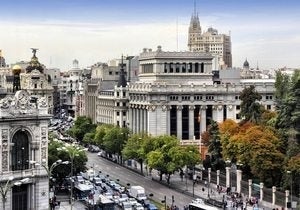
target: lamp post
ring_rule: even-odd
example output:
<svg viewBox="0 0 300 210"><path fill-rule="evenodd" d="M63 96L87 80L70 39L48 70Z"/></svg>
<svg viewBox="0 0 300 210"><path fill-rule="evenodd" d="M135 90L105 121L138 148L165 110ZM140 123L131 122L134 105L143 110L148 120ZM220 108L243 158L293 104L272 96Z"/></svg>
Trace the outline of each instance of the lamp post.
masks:
<svg viewBox="0 0 300 210"><path fill-rule="evenodd" d="M290 197L291 208L292 210L292 201L293 203L292 198L293 200L292 195L292 186L293 182L292 177L292 172L291 171L287 171L287 174L291 175L290 176L290 193L291 199Z"/></svg>
<svg viewBox="0 0 300 210"><path fill-rule="evenodd" d="M165 199L160 202L164 203L165 210L167 210L167 205L166 196L165 194L164 198Z"/></svg>
<svg viewBox="0 0 300 210"><path fill-rule="evenodd" d="M70 177L71 177L73 177L74 158L80 155L78 153L83 151L80 147L72 145L67 145L69 146L64 146L60 148L59 148L56 150L68 152L67 153L70 159L71 163L71 170ZM73 209L73 182L72 178L71 179L71 187L70 198L71 210Z"/></svg>
<svg viewBox="0 0 300 210"><path fill-rule="evenodd" d="M7 195L8 191L12 188L13 184L10 183L13 181L14 177L11 176L6 182L4 186L2 185L0 185L0 191L2 198L3 210L5 210L5 204L7 200Z"/></svg>
<svg viewBox="0 0 300 210"><path fill-rule="evenodd" d="M14 185L19 186L29 181L29 178L25 178L21 180L14 182L13 183L14 177L12 176L10 176L7 181L6 181L4 185L2 184L0 184L0 191L2 198L2 209L5 210L6 203L7 199L7 194L11 189Z"/></svg>
<svg viewBox="0 0 300 210"><path fill-rule="evenodd" d="M63 164L66 165L70 163L69 161L64 161L60 160L60 159L56 161L49 167L47 165L46 159L42 159L42 163L41 164L34 161L30 161L30 163L35 165L36 166L40 165L46 170L49 181L49 183L52 179L52 173L55 167L56 168L58 166ZM49 203L49 209L51 209L50 202ZM50 183L49 184L50 186Z"/></svg>

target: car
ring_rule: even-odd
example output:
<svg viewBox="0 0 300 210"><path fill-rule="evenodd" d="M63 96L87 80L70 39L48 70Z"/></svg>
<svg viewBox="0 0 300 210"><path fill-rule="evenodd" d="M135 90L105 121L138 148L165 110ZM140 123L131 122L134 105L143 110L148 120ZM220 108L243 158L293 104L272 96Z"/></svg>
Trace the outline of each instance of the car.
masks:
<svg viewBox="0 0 300 210"><path fill-rule="evenodd" d="M142 204L138 203L133 206L134 210L144 210L144 208Z"/></svg>
<svg viewBox="0 0 300 210"><path fill-rule="evenodd" d="M146 207L147 210L158 210L158 208L152 203L148 203L148 205Z"/></svg>
<svg viewBox="0 0 300 210"><path fill-rule="evenodd" d="M132 206L130 202L124 201L126 202L122 202L121 206L123 210L132 210Z"/></svg>
<svg viewBox="0 0 300 210"><path fill-rule="evenodd" d="M112 180L107 183L109 186L113 188L117 183L114 181Z"/></svg>
<svg viewBox="0 0 300 210"><path fill-rule="evenodd" d="M85 181L83 177L81 176L76 176L75 179L78 183L84 183Z"/></svg>
<svg viewBox="0 0 300 210"><path fill-rule="evenodd" d="M135 205L139 202L134 198L129 198L128 200L129 204L130 202L133 207Z"/></svg>
<svg viewBox="0 0 300 210"><path fill-rule="evenodd" d="M102 194L109 199L113 200L113 194L109 192L105 192L107 193Z"/></svg>
<svg viewBox="0 0 300 210"><path fill-rule="evenodd" d="M93 177L92 181L95 185L100 186L102 182L101 179L102 178L97 177Z"/></svg>
<svg viewBox="0 0 300 210"><path fill-rule="evenodd" d="M123 202L128 201L129 198L127 194L123 193L122 195L121 193L119 199L118 204L121 205L122 205Z"/></svg>

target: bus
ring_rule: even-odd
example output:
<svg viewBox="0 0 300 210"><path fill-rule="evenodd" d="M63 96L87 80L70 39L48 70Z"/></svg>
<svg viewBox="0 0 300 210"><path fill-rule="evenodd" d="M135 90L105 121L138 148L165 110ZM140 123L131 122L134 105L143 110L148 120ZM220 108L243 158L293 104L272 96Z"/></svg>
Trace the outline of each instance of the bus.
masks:
<svg viewBox="0 0 300 210"><path fill-rule="evenodd" d="M94 209L99 210L113 210L115 209L115 205L114 201L108 198L104 195L99 195L99 197L96 204L96 209L94 206Z"/></svg>
<svg viewBox="0 0 300 210"><path fill-rule="evenodd" d="M88 199L89 196L92 192L93 194L93 187L92 185L82 184L77 184L79 185L75 185L74 190L73 190L75 198L79 200L84 200Z"/></svg>
<svg viewBox="0 0 300 210"><path fill-rule="evenodd" d="M200 199L196 199L198 200L192 202L191 204L190 202L188 209L191 210L219 210L218 208L211 206L205 204L203 200Z"/></svg>

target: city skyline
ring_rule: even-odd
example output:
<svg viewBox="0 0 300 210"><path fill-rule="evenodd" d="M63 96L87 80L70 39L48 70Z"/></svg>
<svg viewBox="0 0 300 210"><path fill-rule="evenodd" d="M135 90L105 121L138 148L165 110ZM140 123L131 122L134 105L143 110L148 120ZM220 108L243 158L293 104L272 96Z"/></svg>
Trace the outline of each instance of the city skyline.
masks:
<svg viewBox="0 0 300 210"><path fill-rule="evenodd" d="M0 25L1 30L0 37L0 48L8 64L23 60L29 60L31 56L31 47L39 49L38 56L41 62L49 68L56 67L66 70L72 67L72 60L78 59L80 67L86 67L98 62L104 62L116 58L120 58L122 54L129 55L138 55L145 48L155 49L160 44L165 51L184 51L188 50L187 44L188 30L191 15L194 11L194 1L174 0L156 1L139 1L135 0L115 1L99 1L67 0L39 1L35 0L23 1L18 0L13 2L7 1L1 2ZM282 0L274 1L269 0L255 1L248 0L244 1L233 0L224 2L220 0L212 1L196 0L196 7L199 17L202 30L206 31L210 26L225 34L231 33L233 61L233 66L241 67L246 57L252 67L270 68L291 67L296 68L300 66L297 60L300 56L300 30L297 26L300 19L300 4L296 0L292 0L287 2Z"/></svg>

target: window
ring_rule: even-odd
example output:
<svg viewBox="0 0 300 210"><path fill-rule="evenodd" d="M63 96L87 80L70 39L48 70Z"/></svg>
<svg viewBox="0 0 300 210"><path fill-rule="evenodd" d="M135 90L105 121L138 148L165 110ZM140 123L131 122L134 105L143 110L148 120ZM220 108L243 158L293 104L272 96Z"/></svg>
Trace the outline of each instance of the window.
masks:
<svg viewBox="0 0 300 210"><path fill-rule="evenodd" d="M126 102L123 102L123 107L126 107Z"/></svg>
<svg viewBox="0 0 300 210"><path fill-rule="evenodd" d="M109 71L109 75L112 75L112 71Z"/></svg>
<svg viewBox="0 0 300 210"><path fill-rule="evenodd" d="M271 105L267 105L267 110L271 110Z"/></svg>
<svg viewBox="0 0 300 210"><path fill-rule="evenodd" d="M240 116L240 114L236 114L236 118L237 120L241 119Z"/></svg>
<svg viewBox="0 0 300 210"><path fill-rule="evenodd" d="M240 105L237 105L236 108L236 110L240 110Z"/></svg>
<svg viewBox="0 0 300 210"><path fill-rule="evenodd" d="M13 145L12 152L12 169L13 171L17 170L21 170L28 169L29 167L29 144L28 133L25 131L20 131L22 130L18 131L17 131L12 140Z"/></svg>
<svg viewBox="0 0 300 210"><path fill-rule="evenodd" d="M117 106L120 106L119 102L117 102Z"/></svg>
<svg viewBox="0 0 300 210"><path fill-rule="evenodd" d="M119 97L119 92L117 92L117 97Z"/></svg>
<svg viewBox="0 0 300 210"><path fill-rule="evenodd" d="M123 112L123 116L126 116L126 112L124 110Z"/></svg>
<svg viewBox="0 0 300 210"><path fill-rule="evenodd" d="M126 92L123 92L123 97L126 97Z"/></svg>
<svg viewBox="0 0 300 210"><path fill-rule="evenodd" d="M119 116L121 114L118 112L116 112L117 116Z"/></svg>

